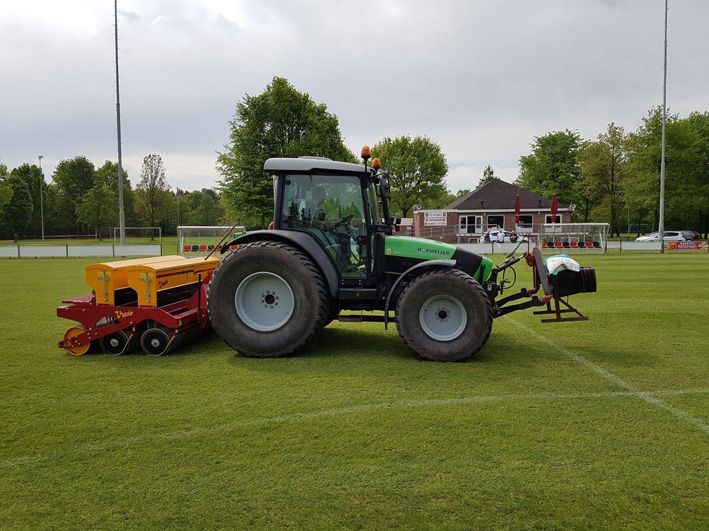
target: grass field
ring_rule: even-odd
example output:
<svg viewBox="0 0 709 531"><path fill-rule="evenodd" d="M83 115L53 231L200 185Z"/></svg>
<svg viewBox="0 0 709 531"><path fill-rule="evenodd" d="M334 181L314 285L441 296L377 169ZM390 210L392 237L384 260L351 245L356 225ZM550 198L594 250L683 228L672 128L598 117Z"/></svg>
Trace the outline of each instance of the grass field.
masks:
<svg viewBox="0 0 709 531"><path fill-rule="evenodd" d="M709 255L628 254L584 256L583 264L596 266L600 292L571 298L591 319L586 323L542 324L529 310L496 320L490 342L472 361L450 364L424 362L405 349L394 328L384 332L382 325L332 324L298 357L268 360L242 358L213 336L166 357L87 355L73 358L54 346L70 323L55 316L62 298L86 293L83 266L96 260L71 259L0 260L0 412L0 529L219 529L223 528L404 529L608 528L613 529L709 529L709 281ZM520 266L520 278L527 282L528 268Z"/></svg>

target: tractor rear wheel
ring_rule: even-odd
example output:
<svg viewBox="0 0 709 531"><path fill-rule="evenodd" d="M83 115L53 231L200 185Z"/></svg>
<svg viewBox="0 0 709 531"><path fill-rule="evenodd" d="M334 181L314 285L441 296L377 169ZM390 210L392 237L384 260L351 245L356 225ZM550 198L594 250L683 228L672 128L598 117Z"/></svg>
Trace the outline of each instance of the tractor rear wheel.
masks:
<svg viewBox="0 0 709 531"><path fill-rule="evenodd" d="M264 358L281 356L295 353L322 328L330 311L330 306L325 283L319 270L311 260L299 250L285 243L270 241L261 241L240 246L221 261L210 280L207 302L210 319L215 330L231 347L245 355Z"/></svg>
<svg viewBox="0 0 709 531"><path fill-rule="evenodd" d="M459 361L473 356L484 346L488 339L492 328L493 315L491 302L478 282L467 274L457 269L435 269L424 272L407 285L399 298L396 309L397 329L405 344L424 358L436 361Z"/></svg>

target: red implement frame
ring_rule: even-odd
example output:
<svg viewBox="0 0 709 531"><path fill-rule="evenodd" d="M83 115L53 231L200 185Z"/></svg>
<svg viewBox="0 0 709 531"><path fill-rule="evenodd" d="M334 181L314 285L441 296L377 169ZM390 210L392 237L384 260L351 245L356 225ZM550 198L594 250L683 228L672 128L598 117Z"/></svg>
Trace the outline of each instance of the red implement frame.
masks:
<svg viewBox="0 0 709 531"><path fill-rule="evenodd" d="M58 347L66 349L75 348L122 330L134 333L146 328L149 321L157 323L170 330L170 337L195 327L205 328L209 323L206 305L206 297L211 271L201 280L197 290L190 298L157 308L141 307L135 304L117 306L96 304L95 295L86 295L61 301L67 306L57 307L57 316L78 322L84 327L84 332L65 339L59 342ZM99 327L98 323L103 320L110 323Z"/></svg>

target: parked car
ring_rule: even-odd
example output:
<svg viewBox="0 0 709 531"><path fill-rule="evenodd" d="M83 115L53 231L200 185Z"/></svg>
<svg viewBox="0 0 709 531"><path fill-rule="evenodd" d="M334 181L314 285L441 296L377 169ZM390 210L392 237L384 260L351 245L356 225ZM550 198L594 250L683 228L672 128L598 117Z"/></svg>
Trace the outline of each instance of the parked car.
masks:
<svg viewBox="0 0 709 531"><path fill-rule="evenodd" d="M503 230L505 243L511 243L526 242L528 239L526 235L519 235L510 231ZM498 235L500 229L491 229L490 234L490 241L494 242L498 241Z"/></svg>
<svg viewBox="0 0 709 531"><path fill-rule="evenodd" d="M683 241L687 241L687 238L683 235L681 231L664 231L664 241L675 242ZM636 238L635 242L654 242L660 240L659 231L647 235Z"/></svg>
<svg viewBox="0 0 709 531"><path fill-rule="evenodd" d="M686 240L695 241L701 240L702 238L700 233L696 231L688 230L679 231L682 235Z"/></svg>

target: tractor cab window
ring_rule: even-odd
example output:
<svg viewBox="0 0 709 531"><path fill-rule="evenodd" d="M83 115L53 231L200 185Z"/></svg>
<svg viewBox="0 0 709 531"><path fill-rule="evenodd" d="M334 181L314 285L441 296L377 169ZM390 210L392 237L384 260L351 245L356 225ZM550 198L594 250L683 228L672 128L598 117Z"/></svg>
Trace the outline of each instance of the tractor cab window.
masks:
<svg viewBox="0 0 709 531"><path fill-rule="evenodd" d="M362 186L358 177L329 175L307 175L294 174L286 176L283 198L281 228L293 230L300 230L310 233L321 243L335 263L343 277L358 278L366 275L366 260L368 254L367 229Z"/></svg>

